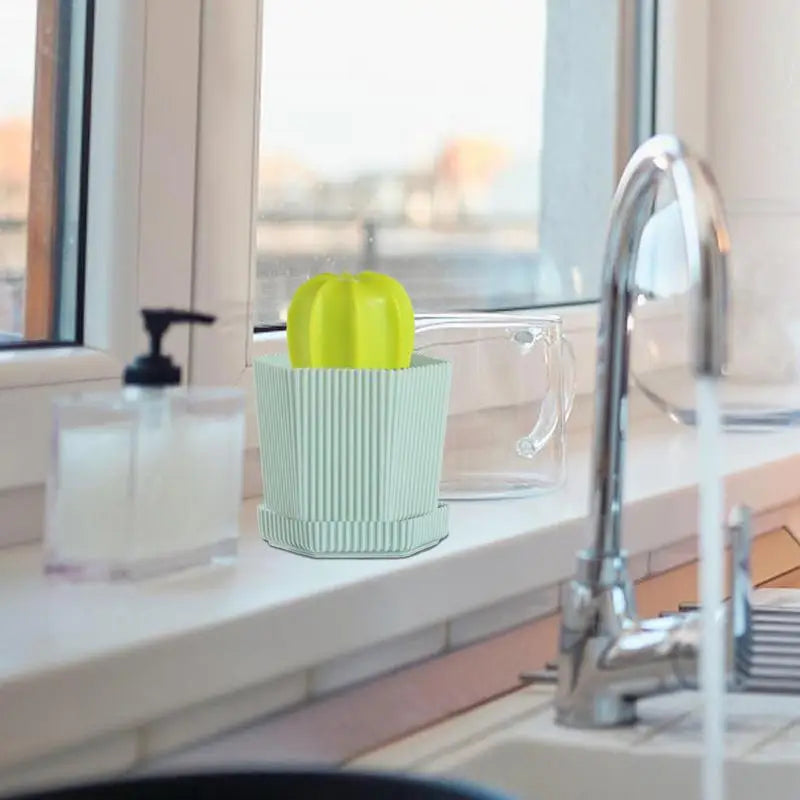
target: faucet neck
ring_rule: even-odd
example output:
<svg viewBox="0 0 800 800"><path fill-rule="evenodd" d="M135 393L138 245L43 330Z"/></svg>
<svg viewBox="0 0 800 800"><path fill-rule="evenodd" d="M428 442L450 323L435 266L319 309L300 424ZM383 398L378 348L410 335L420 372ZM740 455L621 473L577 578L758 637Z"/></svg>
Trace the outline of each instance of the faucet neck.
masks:
<svg viewBox="0 0 800 800"><path fill-rule="evenodd" d="M622 553L621 518L625 450L628 426L628 390L633 309L636 294L635 271L640 239L652 212L662 180L671 179L680 213L690 282L690 312L693 324L693 368L697 375L717 377L723 373L726 350L727 272L728 232L716 183L707 167L690 153L677 138L659 135L642 144L633 155L622 176L613 201L603 267L597 361L595 423L590 519L593 530L593 542L585 557L594 567L589 585L600 589L604 560L616 561Z"/></svg>

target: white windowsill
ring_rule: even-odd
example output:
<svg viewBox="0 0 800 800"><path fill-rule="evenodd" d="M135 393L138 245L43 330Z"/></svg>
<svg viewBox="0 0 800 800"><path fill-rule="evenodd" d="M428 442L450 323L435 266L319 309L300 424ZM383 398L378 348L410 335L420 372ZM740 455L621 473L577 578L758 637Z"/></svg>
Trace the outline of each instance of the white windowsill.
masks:
<svg viewBox="0 0 800 800"><path fill-rule="evenodd" d="M283 676L300 673L324 662L492 605L538 587L550 586L571 576L575 552L587 542L584 520L588 485L589 435L585 431L570 438L568 484L556 493L525 500L452 504L450 537L437 548L404 561L313 561L270 549L257 538L254 500L243 504L241 553L235 566L197 570L134 585L73 585L46 580L40 572L40 546L27 545L0 551L0 755L0 771L116 731L134 734L148 723L190 706ZM660 419L638 420L629 445L624 542L633 556L674 543L693 533L696 504L695 433ZM795 476L800 468L800 430L775 435L726 437L725 456L729 502L748 502L757 512L787 504L800 496Z"/></svg>
<svg viewBox="0 0 800 800"><path fill-rule="evenodd" d="M86 347L70 346L54 346L38 349L0 350L0 366L2 373L0 380L0 389L10 389L39 386L78 384L85 381L112 379L120 380L121 372L120 362L107 353Z"/></svg>

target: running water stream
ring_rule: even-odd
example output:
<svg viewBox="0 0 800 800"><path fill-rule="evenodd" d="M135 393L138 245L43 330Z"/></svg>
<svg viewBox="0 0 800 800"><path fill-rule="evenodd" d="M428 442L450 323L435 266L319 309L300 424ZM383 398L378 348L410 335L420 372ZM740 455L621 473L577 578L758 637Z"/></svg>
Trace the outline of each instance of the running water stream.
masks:
<svg viewBox="0 0 800 800"><path fill-rule="evenodd" d="M700 654L700 687L702 695L703 717L702 800L725 800L724 752L725 720L724 704L726 685L726 634L723 605L725 548L723 525L723 495L721 461L722 436L717 381L709 377L698 377L697 382L699 477L700 595L702 611L702 640Z"/></svg>

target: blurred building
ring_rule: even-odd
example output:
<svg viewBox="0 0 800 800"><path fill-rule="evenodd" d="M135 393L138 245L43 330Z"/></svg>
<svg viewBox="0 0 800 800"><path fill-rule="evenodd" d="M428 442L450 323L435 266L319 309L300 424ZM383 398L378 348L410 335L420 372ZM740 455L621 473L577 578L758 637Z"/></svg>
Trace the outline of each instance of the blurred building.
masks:
<svg viewBox="0 0 800 800"><path fill-rule="evenodd" d="M453 140L445 144L436 160L433 205L435 218L452 221L491 215L487 203L491 185L496 177L511 161L511 155L505 147L486 139L465 137Z"/></svg>
<svg viewBox="0 0 800 800"><path fill-rule="evenodd" d="M15 119L11 120L0 120L0 339L18 335L22 333L27 240L27 221L31 154L31 127L28 120Z"/></svg>
<svg viewBox="0 0 800 800"><path fill-rule="evenodd" d="M323 271L354 271L365 267L392 274L405 284L417 309L433 311L445 308L484 309L521 306L529 302L537 290L539 275L538 238L539 190L538 159L516 160L509 149L489 140L465 136L446 142L428 164L405 170L363 171L339 180L324 179L291 157L266 154L261 160L259 202L260 218L256 233L258 257L254 315L256 322L270 325L285 319L286 301L307 276Z"/></svg>
<svg viewBox="0 0 800 800"><path fill-rule="evenodd" d="M499 214L534 218L538 210L538 170L532 171L515 160L508 148L490 140L474 137L462 137L446 142L428 167L358 173L347 179L328 180L318 176L291 156L264 154L260 167L259 206L262 217L273 219L339 220L368 218L419 227L442 226L451 227L482 220L486 221Z"/></svg>
<svg viewBox="0 0 800 800"><path fill-rule="evenodd" d="M29 180L31 157L31 127L29 121L16 119L12 120L0 120L0 219L7 218L25 219L27 213Z"/></svg>

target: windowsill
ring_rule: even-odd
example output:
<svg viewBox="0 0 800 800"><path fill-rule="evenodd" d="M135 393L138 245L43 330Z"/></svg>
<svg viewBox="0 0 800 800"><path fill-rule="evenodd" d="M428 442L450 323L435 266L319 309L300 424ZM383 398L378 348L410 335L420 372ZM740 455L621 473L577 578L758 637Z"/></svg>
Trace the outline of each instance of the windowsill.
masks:
<svg viewBox="0 0 800 800"><path fill-rule="evenodd" d="M2 371L0 390L29 387L59 385L89 381L112 379L118 382L121 371L120 363L107 353L87 347L55 345L51 347L24 349L0 349L0 364Z"/></svg>
<svg viewBox="0 0 800 800"><path fill-rule="evenodd" d="M268 548L257 538L254 500L243 504L241 553L235 566L198 570L133 585L74 585L48 581L41 575L38 544L0 550L0 629L5 643L0 660L0 770L115 732L133 732L172 713L284 676L292 675L388 640L452 620L540 587L549 587L571 576L575 552L586 543L584 516L587 503L589 444L588 431L571 437L568 484L555 493L532 499L452 504L450 537L435 549L403 561L313 561ZM625 543L633 556L684 540L695 529L696 497L695 433L658 418L638 421L629 445ZM724 442L728 497L762 511L789 503L800 496L795 476L800 468L800 430L765 436L729 435Z"/></svg>

